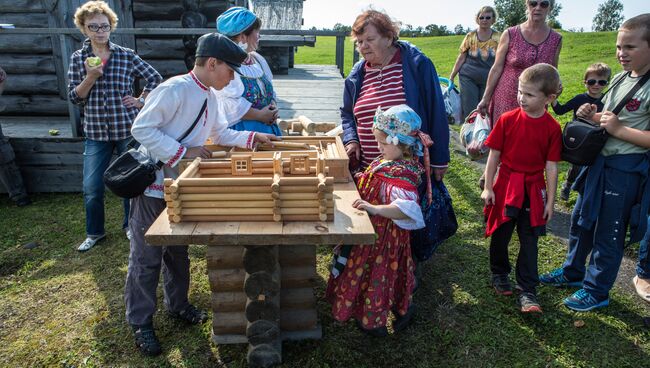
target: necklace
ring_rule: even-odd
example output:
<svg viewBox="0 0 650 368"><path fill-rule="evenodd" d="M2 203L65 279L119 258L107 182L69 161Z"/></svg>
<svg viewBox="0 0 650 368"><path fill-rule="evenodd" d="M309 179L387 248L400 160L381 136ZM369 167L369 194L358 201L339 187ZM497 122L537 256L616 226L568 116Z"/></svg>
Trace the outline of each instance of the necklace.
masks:
<svg viewBox="0 0 650 368"><path fill-rule="evenodd" d="M396 49L392 48L394 49L390 50L386 56L382 61L382 63L377 65L379 66L375 69L379 69L379 73L378 77L380 85L384 84L383 83L383 72L384 68L388 66L394 55L395 55Z"/></svg>

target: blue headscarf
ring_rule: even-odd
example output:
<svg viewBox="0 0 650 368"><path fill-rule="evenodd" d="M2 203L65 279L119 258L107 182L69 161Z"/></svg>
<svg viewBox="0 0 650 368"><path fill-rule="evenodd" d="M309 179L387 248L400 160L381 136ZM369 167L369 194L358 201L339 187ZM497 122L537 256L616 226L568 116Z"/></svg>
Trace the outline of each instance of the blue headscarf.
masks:
<svg viewBox="0 0 650 368"><path fill-rule="evenodd" d="M423 156L422 143L414 133L420 129L422 121L418 114L406 104L394 106L383 112L380 107L377 109L373 121L373 127L384 132L388 135L386 143L397 145L399 142L410 147L415 155L419 156Z"/></svg>
<svg viewBox="0 0 650 368"><path fill-rule="evenodd" d="M216 26L218 32L230 37L238 35L245 31L255 22L257 18L255 14L249 10L243 7L231 7L218 17Z"/></svg>

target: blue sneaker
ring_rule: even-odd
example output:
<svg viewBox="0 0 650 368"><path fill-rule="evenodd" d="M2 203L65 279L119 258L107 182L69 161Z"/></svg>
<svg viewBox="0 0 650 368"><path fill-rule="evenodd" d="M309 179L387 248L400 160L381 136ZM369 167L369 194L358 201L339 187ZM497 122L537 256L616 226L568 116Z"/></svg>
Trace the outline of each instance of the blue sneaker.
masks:
<svg viewBox="0 0 650 368"><path fill-rule="evenodd" d="M582 280L578 281L569 281L563 273L563 268L558 268L550 272L539 276L539 280L542 284L551 286L560 287L582 287Z"/></svg>
<svg viewBox="0 0 650 368"><path fill-rule="evenodd" d="M609 305L609 298L602 301L599 301L588 292L581 288L569 297L565 298L563 302L566 307L575 311L584 312L592 310L598 308L604 307Z"/></svg>

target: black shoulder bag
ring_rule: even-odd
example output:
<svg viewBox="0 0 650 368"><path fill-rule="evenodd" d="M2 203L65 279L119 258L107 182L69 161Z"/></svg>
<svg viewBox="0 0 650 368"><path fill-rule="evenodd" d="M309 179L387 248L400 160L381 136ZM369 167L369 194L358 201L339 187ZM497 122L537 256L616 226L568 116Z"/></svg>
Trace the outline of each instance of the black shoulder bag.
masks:
<svg viewBox="0 0 650 368"><path fill-rule="evenodd" d="M576 165L585 166L591 165L603 148L609 136L605 129L586 120L579 118L566 124L563 130L562 137L563 147L561 156L563 160ZM634 86L612 112L617 115L640 88L645 84L650 77L650 73L646 73ZM609 92L630 74L626 73L613 84L608 91Z"/></svg>
<svg viewBox="0 0 650 368"><path fill-rule="evenodd" d="M160 161L155 163L146 155L135 148L131 148L112 162L103 175L104 184L117 196L125 198L133 198L142 194L148 186L152 184L156 178L156 171L161 169L164 163ZM188 136L197 124L204 112L207 106L207 98L203 104L201 110L193 123L177 141L180 142Z"/></svg>

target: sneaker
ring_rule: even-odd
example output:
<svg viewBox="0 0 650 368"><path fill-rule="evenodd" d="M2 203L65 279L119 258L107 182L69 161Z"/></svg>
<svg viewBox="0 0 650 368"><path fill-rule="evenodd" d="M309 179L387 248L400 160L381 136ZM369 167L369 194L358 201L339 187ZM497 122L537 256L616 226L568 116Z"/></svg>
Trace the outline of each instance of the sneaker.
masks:
<svg viewBox="0 0 650 368"><path fill-rule="evenodd" d="M201 324L207 321L208 317L207 313L205 311L197 309L196 307L190 304L190 305L180 312L167 312L173 318L181 320L187 323L192 325Z"/></svg>
<svg viewBox="0 0 650 368"><path fill-rule="evenodd" d="M580 289L570 296L564 299L563 304L568 308L576 311L583 312L589 311L598 308L604 307L609 305L609 299L599 301L587 291L583 289Z"/></svg>
<svg viewBox="0 0 650 368"><path fill-rule="evenodd" d="M493 274L491 278L491 284L494 288L497 294L507 296L512 295L512 287L507 274Z"/></svg>
<svg viewBox="0 0 650 368"><path fill-rule="evenodd" d="M138 348L143 355L151 356L155 356L159 355L162 351L160 343L156 336L152 326L142 326L141 327L133 326L134 335L135 339L135 343Z"/></svg>
<svg viewBox="0 0 650 368"><path fill-rule="evenodd" d="M563 273L563 268L558 268L550 272L539 276L539 280L542 284L550 286L559 287L582 287L582 280L578 281L569 281Z"/></svg>
<svg viewBox="0 0 650 368"><path fill-rule="evenodd" d="M518 296L518 302L522 313L543 313L540 305L537 301L535 294L528 292L521 292Z"/></svg>
<svg viewBox="0 0 650 368"><path fill-rule="evenodd" d="M126 228L124 229L125 233L125 234L128 240L131 241L133 236L132 237L132 233L130 229L131 228Z"/></svg>
<svg viewBox="0 0 650 368"><path fill-rule="evenodd" d="M408 309L406 313L402 316L394 312L396 317L393 323L393 329L395 332L399 332L407 328L411 323L415 314L416 308L415 304L411 304Z"/></svg>
<svg viewBox="0 0 650 368"><path fill-rule="evenodd" d="M357 328L364 333L370 336L375 337L384 337L388 336L388 331L386 326L384 326L372 329L367 329L363 327L361 323L357 319L356 324Z"/></svg>
<svg viewBox="0 0 650 368"><path fill-rule="evenodd" d="M650 302L650 280L648 279L641 278L637 276L635 276L632 281L633 281L634 286L637 293L641 298L647 302Z"/></svg>
<svg viewBox="0 0 650 368"><path fill-rule="evenodd" d="M560 198L565 201L568 201L569 199L570 194L571 190L571 185L565 182L562 187L560 193Z"/></svg>
<svg viewBox="0 0 650 368"><path fill-rule="evenodd" d="M28 197L24 197L16 201L16 205L19 207L23 207L32 204L32 202L30 198Z"/></svg>
<svg viewBox="0 0 650 368"><path fill-rule="evenodd" d="M95 236L88 236L79 246L77 251L84 252L90 249L96 245L100 240L104 239L106 235L104 234L105 235Z"/></svg>

